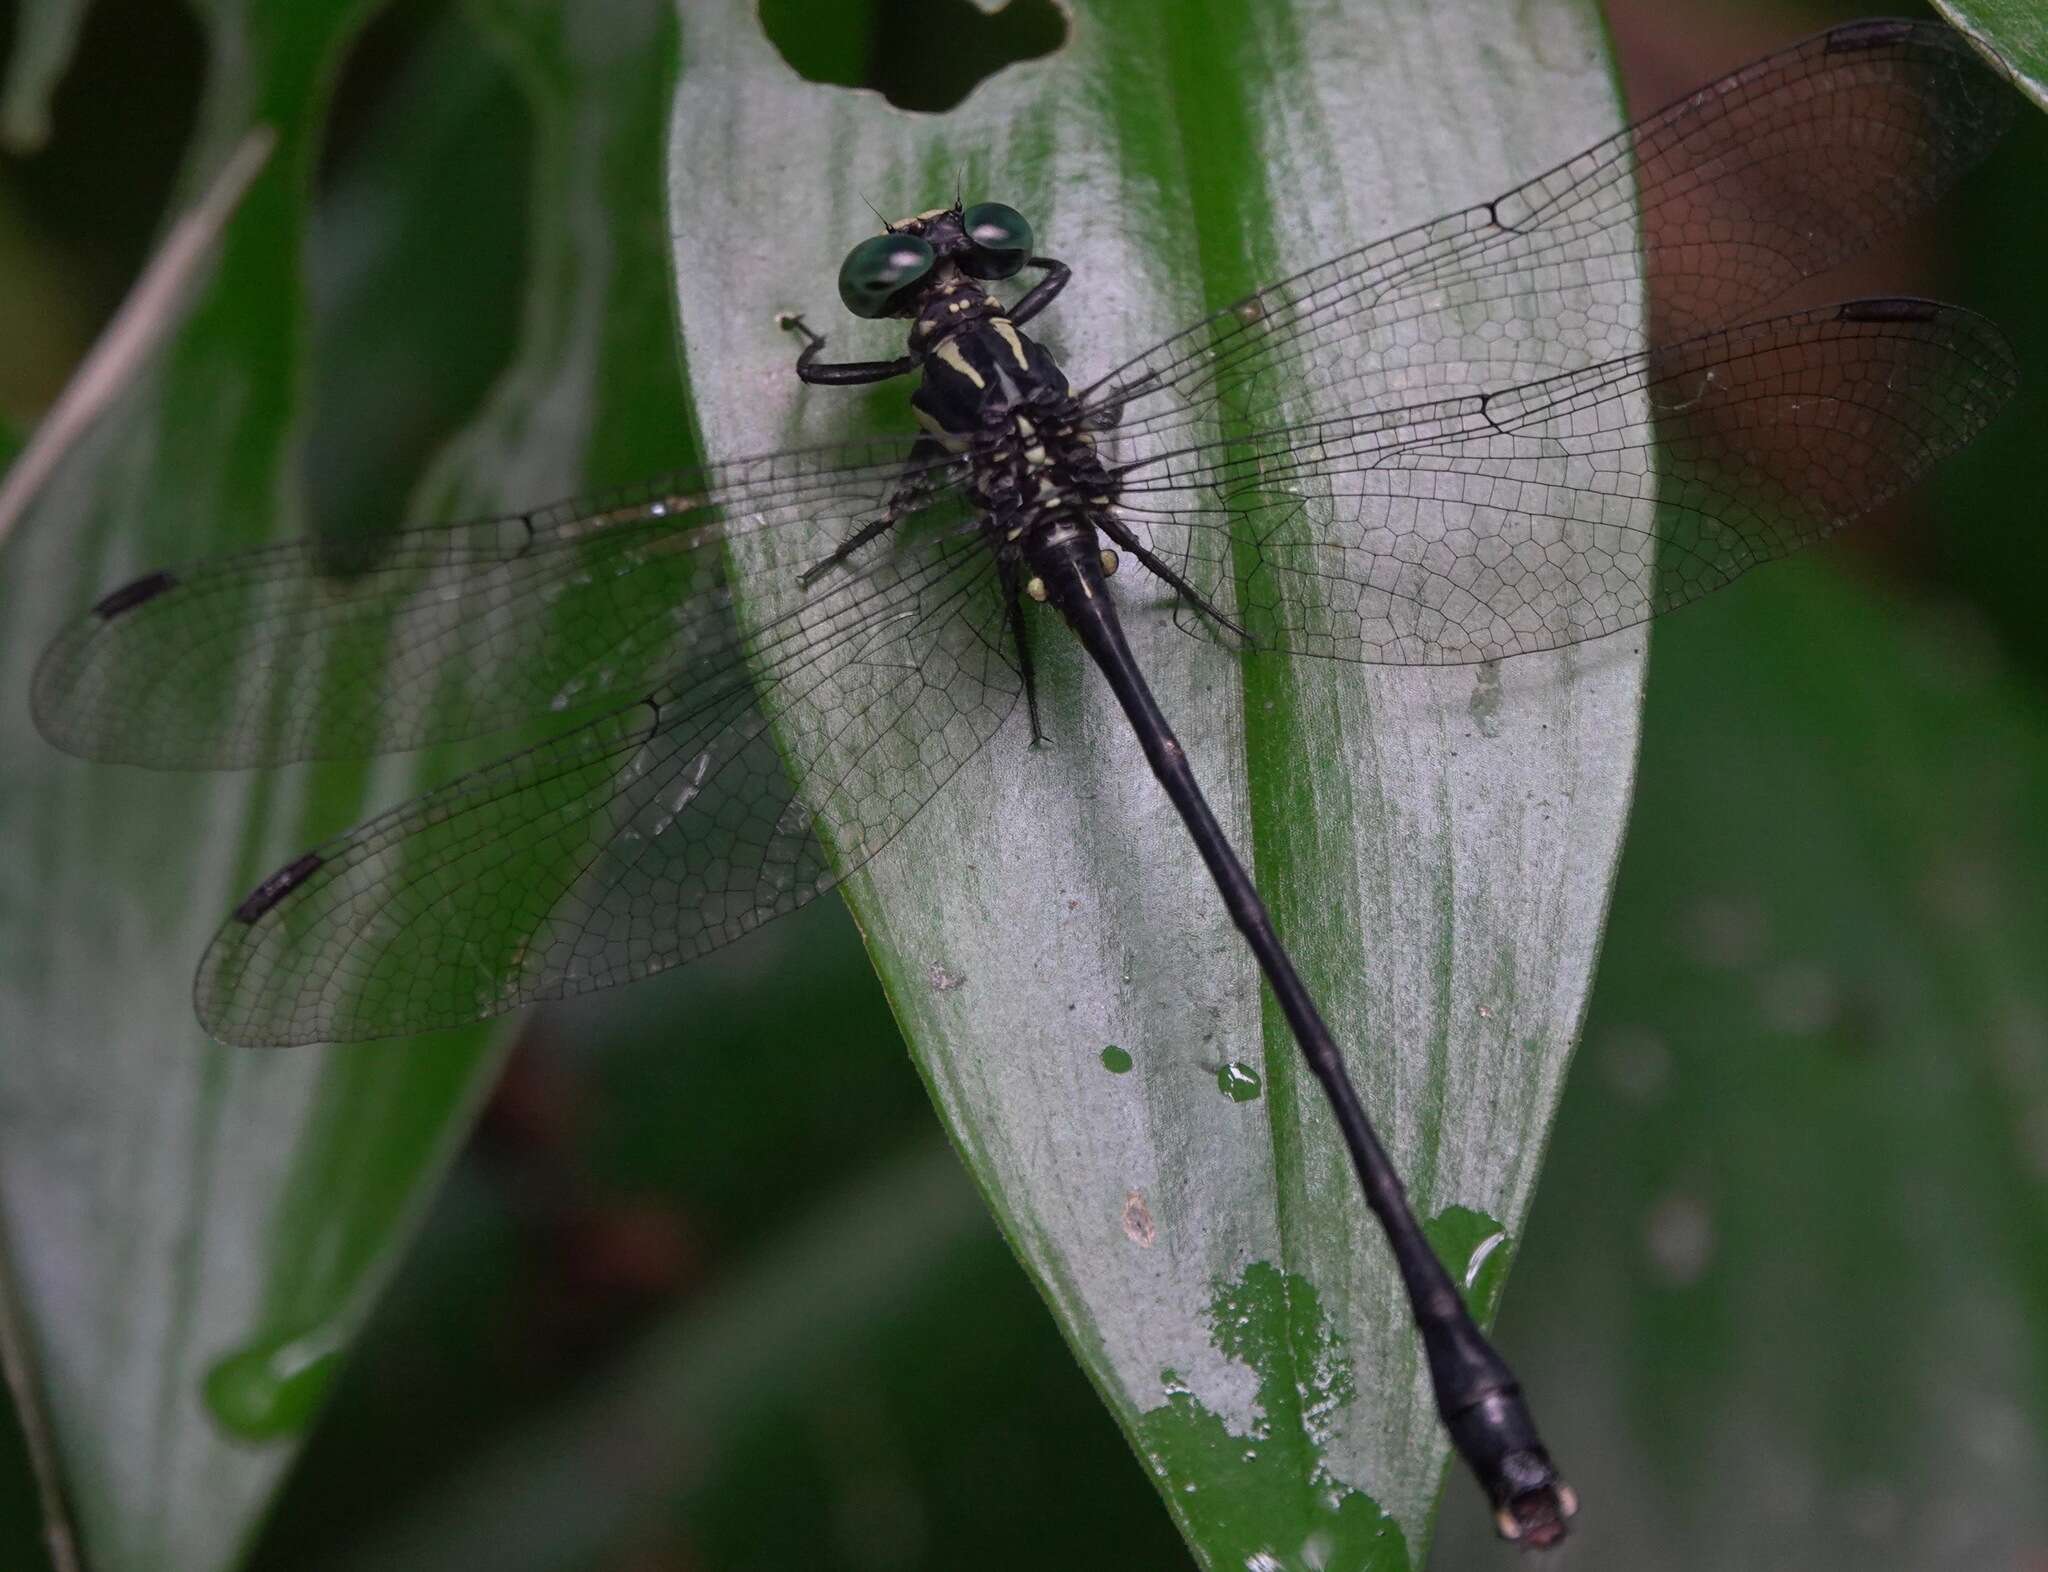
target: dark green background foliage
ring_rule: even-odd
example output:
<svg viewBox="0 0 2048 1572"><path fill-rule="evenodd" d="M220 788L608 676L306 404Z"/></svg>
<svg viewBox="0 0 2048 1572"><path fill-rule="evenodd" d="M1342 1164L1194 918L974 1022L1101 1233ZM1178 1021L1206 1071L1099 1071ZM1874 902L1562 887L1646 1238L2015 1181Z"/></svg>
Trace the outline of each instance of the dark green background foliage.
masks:
<svg viewBox="0 0 2048 1572"><path fill-rule="evenodd" d="M1995 430L1923 492L1823 561L1772 571L1658 630L1634 813L1588 1024L1499 1327L1589 1508L1573 1567L2024 1567L2048 1555L2048 973L2048 717L2040 442L2048 427L2047 122L2029 113L1992 169L1852 283L1959 298L2007 326L2030 384ZM833 900L702 967L531 1018L473 1138L334 1387L247 1560L262 1569L480 1565L612 1568L1167 1566L1188 1556L1152 1489L946 1147L851 923ZM317 219L306 237L311 418L300 457L311 525L343 532L399 517L441 443L471 420L521 347L521 291L559 260L534 234L536 118L559 110L542 58L479 36L478 7L410 0L362 11L319 154ZM110 0L91 9L44 148L0 160L0 415L27 428L138 268L165 212L204 69L201 24L159 0ZM917 108L954 102L985 61L1044 52L1043 15L970 47L936 24L890 19L878 72L865 9L763 6L790 59L817 80L874 81ZM1641 3L1612 13L1635 109L1850 11ZM691 459L664 282L649 272L621 306L615 356L645 355L644 379L606 399L584 479L617 482ZM0 1435L0 1566L35 1565L34 1498L13 1426ZM1499 1565L1465 1480L1450 1481L1432 1566ZM661 177L650 152L643 188L646 255L663 246Z"/></svg>

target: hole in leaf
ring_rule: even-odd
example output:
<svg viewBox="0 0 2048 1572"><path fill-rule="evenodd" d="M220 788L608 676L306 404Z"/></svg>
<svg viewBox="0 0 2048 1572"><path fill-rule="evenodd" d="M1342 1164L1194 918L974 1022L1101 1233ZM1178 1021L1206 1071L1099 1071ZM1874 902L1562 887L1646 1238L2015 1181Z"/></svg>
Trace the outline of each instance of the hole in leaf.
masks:
<svg viewBox="0 0 2048 1572"><path fill-rule="evenodd" d="M999 10L987 11L968 0L850 0L822 7L813 0L760 0L762 28L790 67L809 81L877 90L894 106L920 112L943 112L962 102L979 83L1008 66L1048 55L1067 41L1067 19L1053 0L1011 0Z"/></svg>

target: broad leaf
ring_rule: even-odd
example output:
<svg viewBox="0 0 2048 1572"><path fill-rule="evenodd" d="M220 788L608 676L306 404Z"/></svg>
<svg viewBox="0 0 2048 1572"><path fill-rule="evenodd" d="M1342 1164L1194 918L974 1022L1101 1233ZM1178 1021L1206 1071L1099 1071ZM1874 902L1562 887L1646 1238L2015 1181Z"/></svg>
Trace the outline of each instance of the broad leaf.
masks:
<svg viewBox="0 0 2048 1572"><path fill-rule="evenodd" d="M1099 682L1050 617L1037 639L1050 748L1031 750L1021 713L847 889L897 1013L948 1127L1006 1231L1205 1564L1408 1566L1425 1542L1445 1451L1405 1307L1323 1107L1204 874ZM682 321L707 449L729 454L909 425L903 391L803 390L777 312L805 309L844 359L900 353L890 325L848 325L831 301L840 256L875 227L867 200L895 215L968 194L1018 206L1077 279L1035 331L1082 382L1257 283L1496 190L1612 130L1618 118L1597 31L1588 12L1464 4L1333 16L1325 7L1079 6L1063 48L994 77L945 115L908 115L867 94L798 79L737 0L687 7L669 178ZM1184 635L1157 609L1126 600L1133 641L1227 828L1246 852L1424 1214L1464 1244L1477 1217L1511 1259L1588 985L1627 797L1641 675L1639 638L1572 655L1439 674L1238 660Z"/></svg>
<svg viewBox="0 0 2048 1572"><path fill-rule="evenodd" d="M190 971L213 926L267 865L450 768L447 759L236 778L169 778L63 760L36 738L19 701L0 710L0 862L0 1195L25 1317L25 1359L47 1393L67 1492L95 1570L231 1565L320 1396L326 1375L404 1238L422 1186L437 1174L490 1063L486 1031L339 1052L263 1055L206 1044L191 1019ZM203 136L189 157L188 200L250 123L278 126L278 152L225 235L218 261L177 336L67 467L7 553L0 592L0 689L21 695L37 651L60 621L138 568L295 533L304 518L292 468L307 384L301 259L309 172L338 54L366 14L359 3L240 8L221 0L206 15L213 52ZM553 7L506 4L487 11L538 111L533 263L523 351L484 413L420 490L425 517L495 511L673 466L683 435L649 165L673 58L658 4L579 7L580 26L560 26Z"/></svg>
<svg viewBox="0 0 2048 1572"><path fill-rule="evenodd" d="M0 1562L40 1572L51 1566L47 1534L68 1536L69 1526L62 1510L46 1510L48 1485L56 1476L48 1455L47 1418L18 1332L0 1340L0 1360L5 1360L6 1384L0 1388ZM0 420L0 476L13 463L22 445L18 432ZM15 1324L20 1313L11 1283L0 1280L0 1319ZM39 1468L37 1452L45 1454Z"/></svg>

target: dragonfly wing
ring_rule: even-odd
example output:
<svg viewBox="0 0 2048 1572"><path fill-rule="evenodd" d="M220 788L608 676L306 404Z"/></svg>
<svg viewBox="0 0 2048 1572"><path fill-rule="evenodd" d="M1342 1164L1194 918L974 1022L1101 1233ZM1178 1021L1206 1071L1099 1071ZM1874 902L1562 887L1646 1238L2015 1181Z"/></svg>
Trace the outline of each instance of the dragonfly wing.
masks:
<svg viewBox="0 0 2048 1572"><path fill-rule="evenodd" d="M1249 296L1122 365L1081 397L1099 425L1115 426L1116 455L1126 463L1159 460L1216 434L1330 408L1361 416L1532 380L1643 349L1646 302L1659 342L1686 338L1762 311L1796 282L1837 265L1936 200L1993 147L2013 117L2015 96L1954 31L1939 24L1890 21L1846 25L1782 51L1697 91L1503 196L1358 248Z"/></svg>
<svg viewBox="0 0 2048 1572"><path fill-rule="evenodd" d="M361 542L298 541L153 572L107 595L52 642L34 675L33 708L38 726L55 745L83 757L172 768L225 768L404 751L554 717L589 716L633 699L674 670L728 653L730 542L767 529L840 520L848 531L884 506L903 475L910 443L890 441L784 453L687 471L618 495L572 501L500 519L408 530Z"/></svg>
<svg viewBox="0 0 2048 1572"><path fill-rule="evenodd" d="M194 989L199 1017L217 1038L254 1045L357 1040L448 1026L638 978L693 959L814 898L882 848L1004 721L1022 687L1004 642L1006 614L992 554L958 519L897 550L882 542L811 588L799 588L797 568L752 577L723 661L696 661L638 701L405 804L283 867L239 906L205 955Z"/></svg>
<svg viewBox="0 0 2048 1572"><path fill-rule="evenodd" d="M1846 303L1742 326L1500 391L1361 418L1332 417L1196 449L1132 475L1119 509L1152 535L1155 547L1265 648L1381 664L1456 664L1551 649L1614 632L1695 600L1757 564L1790 554L1886 501L1980 432L2017 388L2017 360L1997 328L1971 312L1922 300L1886 299ZM1208 634L1215 625L1183 607L1182 626Z"/></svg>

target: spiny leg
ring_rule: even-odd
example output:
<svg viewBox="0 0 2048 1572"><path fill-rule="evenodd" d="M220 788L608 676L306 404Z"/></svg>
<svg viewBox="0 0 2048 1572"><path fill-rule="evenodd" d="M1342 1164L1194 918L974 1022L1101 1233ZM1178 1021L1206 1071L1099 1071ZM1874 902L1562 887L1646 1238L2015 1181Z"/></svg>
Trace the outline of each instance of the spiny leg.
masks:
<svg viewBox="0 0 2048 1572"><path fill-rule="evenodd" d="M1010 629L1018 655L1019 669L1025 692L1033 746L1050 740L1041 725L1035 682L1035 672L1022 596L1022 582L1015 559L1002 555L998 560L1001 588L1005 598Z"/></svg>
<svg viewBox="0 0 2048 1572"><path fill-rule="evenodd" d="M924 507L932 494L931 476L952 451L934 437L926 436L914 443L896 487L880 514L860 527L827 556L803 571L799 582L806 588L835 566L847 560L864 545L888 532L902 519Z"/></svg>
<svg viewBox="0 0 2048 1572"><path fill-rule="evenodd" d="M1251 637L1246 629L1225 614L1172 567L1143 545L1123 522L1105 510L1094 521L1097 528L1129 553L1147 569L1171 587L1205 616L1248 642Z"/></svg>
<svg viewBox="0 0 2048 1572"><path fill-rule="evenodd" d="M893 528L898 521L898 516L892 508L867 523L837 546L832 552L803 571L799 578L800 585L807 589L832 568L845 561L859 548Z"/></svg>

